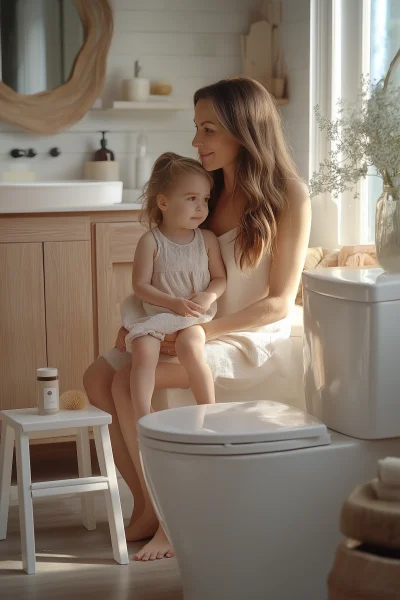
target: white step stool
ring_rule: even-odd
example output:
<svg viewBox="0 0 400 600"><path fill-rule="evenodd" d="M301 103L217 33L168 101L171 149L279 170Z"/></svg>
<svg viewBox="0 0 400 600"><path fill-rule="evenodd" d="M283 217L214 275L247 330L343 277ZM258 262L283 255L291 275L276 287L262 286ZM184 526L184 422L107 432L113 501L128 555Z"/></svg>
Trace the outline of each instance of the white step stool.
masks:
<svg viewBox="0 0 400 600"><path fill-rule="evenodd" d="M90 531L96 528L93 497L89 492L104 490L114 558L121 565L129 562L117 480L108 427L112 420L111 415L93 406L89 405L86 409L76 411L62 410L53 415L40 416L35 408L0 411L0 417L3 422L0 451L0 540L6 538L10 494L13 451L15 438L21 542L23 569L29 574L35 573L36 564L32 498L54 496L71 493L81 493L82 497L83 525ZM29 443L29 434L76 428L76 436L79 478L32 483L31 478ZM92 476L88 427L93 427L96 449L101 475L97 477Z"/></svg>

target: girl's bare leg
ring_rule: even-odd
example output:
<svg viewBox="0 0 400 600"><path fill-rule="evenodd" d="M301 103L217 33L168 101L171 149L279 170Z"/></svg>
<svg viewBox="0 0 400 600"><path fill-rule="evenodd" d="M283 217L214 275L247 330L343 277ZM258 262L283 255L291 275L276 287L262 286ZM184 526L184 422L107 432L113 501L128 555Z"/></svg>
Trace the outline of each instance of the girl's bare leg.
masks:
<svg viewBox="0 0 400 600"><path fill-rule="evenodd" d="M175 345L176 352L180 363L185 369L188 375L190 387L196 400L197 404L210 404L215 403L215 391L213 377L210 369L204 358L205 334L204 329L200 326L194 326L180 331L176 340Z"/></svg>
<svg viewBox="0 0 400 600"><path fill-rule="evenodd" d="M132 468L141 473L141 467L138 450L137 434L135 424L135 416L130 391L130 365L126 365L116 373L112 385L112 393L117 411L122 433L132 461ZM154 538L140 552L135 555L135 560L153 560L157 558L170 557L174 555L164 531L160 527L146 489L145 507L138 519L132 520L130 526L126 529L127 541L138 541L154 535ZM175 364L159 363L156 369L155 380L155 389L168 388L189 388L187 373L181 365Z"/></svg>
<svg viewBox="0 0 400 600"><path fill-rule="evenodd" d="M100 357L89 366L84 375L83 380L85 389L91 404L112 415L112 422L109 429L114 459L117 468L119 472L131 491L134 499L134 506L130 524L136 521L143 511L145 506L145 500L143 496L140 481L129 455L127 447L123 438L111 390L112 382L115 375L115 371L107 362L104 358Z"/></svg>
<svg viewBox="0 0 400 600"><path fill-rule="evenodd" d="M146 335L135 339L131 342L132 360L130 379L130 391L137 422L142 417L150 413L152 396L155 388L155 372L159 360L160 350L160 340L150 335Z"/></svg>
<svg viewBox="0 0 400 600"><path fill-rule="evenodd" d="M160 346L160 340L150 336L144 336L133 340L131 344L132 352L132 361L130 373L130 383L129 388L126 392L129 396L131 411L129 411L129 405L122 408L119 401L115 402L121 430L135 472L140 481L140 505L142 509L140 515L140 527L135 526L135 535L137 539L143 539L152 535L156 526L154 512L149 510L151 503L141 467L137 436L132 434L136 429L137 421L143 416L150 413L152 395L155 387L155 372L159 358ZM116 375L112 384L112 394L115 399L120 396L121 390L120 383ZM132 531L127 527L126 534L128 540L132 542ZM131 525L137 524L138 518L133 522L131 518Z"/></svg>

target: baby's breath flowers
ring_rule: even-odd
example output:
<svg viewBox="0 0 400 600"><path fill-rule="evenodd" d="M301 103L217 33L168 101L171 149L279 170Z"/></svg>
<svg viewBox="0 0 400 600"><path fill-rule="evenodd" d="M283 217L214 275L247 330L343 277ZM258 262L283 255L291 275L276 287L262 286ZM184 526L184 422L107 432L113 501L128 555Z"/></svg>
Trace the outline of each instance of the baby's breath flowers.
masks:
<svg viewBox="0 0 400 600"><path fill-rule="evenodd" d="M342 100L338 101L337 119L332 120L322 115L319 106L315 106L315 114L320 129L326 131L327 139L332 142L332 147L326 159L320 165L319 171L313 173L310 183L310 192L311 196L326 192L332 193L333 197L337 197L341 192L354 190L354 198L358 195L356 184L368 175L376 175L381 177L384 185L392 187L399 183L400 171L400 88L383 81L375 83L362 76L360 88L356 102L352 104Z"/></svg>

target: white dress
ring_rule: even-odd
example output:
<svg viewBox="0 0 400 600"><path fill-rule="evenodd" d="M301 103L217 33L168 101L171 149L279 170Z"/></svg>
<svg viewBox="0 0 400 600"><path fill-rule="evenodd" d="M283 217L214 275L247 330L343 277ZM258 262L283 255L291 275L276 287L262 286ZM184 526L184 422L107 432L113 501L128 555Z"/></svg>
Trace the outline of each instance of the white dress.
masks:
<svg viewBox="0 0 400 600"><path fill-rule="evenodd" d="M172 296L187 298L192 294L205 291L210 283L210 277L208 255L201 230L195 228L193 240L187 244L177 244L171 241L162 234L157 226L151 230L157 245L157 250L154 260L151 284L160 291ZM129 331L125 339L127 349L135 338L150 335L162 341L166 335L192 326L210 321L215 315L217 308L216 301L212 304L207 312L197 317L187 317L179 315L164 307L157 306L137 299L133 302L131 296L129 301L123 303L121 309L121 318L123 326Z"/></svg>
<svg viewBox="0 0 400 600"><path fill-rule="evenodd" d="M291 326L289 317L274 323L245 331L228 333L215 340L205 343L205 358L212 371L216 387L228 390L249 389L267 379L272 374L278 371L283 375L287 373L288 365L287 361L288 353L287 341L290 335ZM216 317L228 315L247 307L264 297L269 285L270 267L270 257L266 254L257 266L246 274L237 267L234 255L234 244L237 228L222 234L218 239L227 273L227 289L219 299ZM102 355L113 368L117 370L131 361L131 354L114 348L107 351ZM130 295L123 304L135 304L140 309L135 298ZM177 361L161 354L160 360L164 362Z"/></svg>

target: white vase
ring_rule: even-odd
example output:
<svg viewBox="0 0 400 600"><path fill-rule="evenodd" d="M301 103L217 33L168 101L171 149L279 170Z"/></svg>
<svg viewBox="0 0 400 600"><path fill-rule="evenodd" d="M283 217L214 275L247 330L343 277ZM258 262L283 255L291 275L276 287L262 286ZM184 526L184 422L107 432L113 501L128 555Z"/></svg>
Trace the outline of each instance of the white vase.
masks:
<svg viewBox="0 0 400 600"><path fill-rule="evenodd" d="M400 189L385 185L382 193L377 203L375 223L375 242L378 261L384 270L389 273L400 273Z"/></svg>

